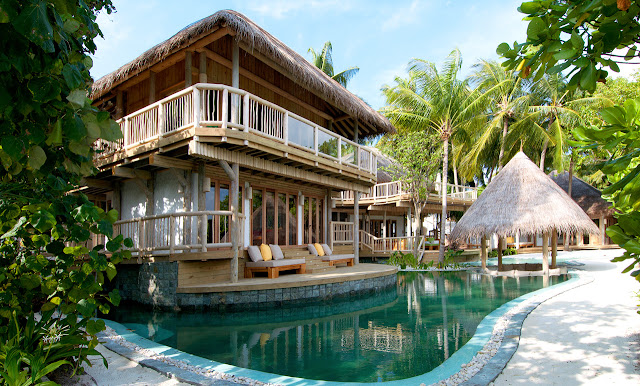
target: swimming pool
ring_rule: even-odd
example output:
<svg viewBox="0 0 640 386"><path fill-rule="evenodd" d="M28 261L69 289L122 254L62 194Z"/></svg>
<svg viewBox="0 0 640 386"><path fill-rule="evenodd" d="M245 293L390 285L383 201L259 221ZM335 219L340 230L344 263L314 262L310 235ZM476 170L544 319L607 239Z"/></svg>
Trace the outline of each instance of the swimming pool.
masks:
<svg viewBox="0 0 640 386"><path fill-rule="evenodd" d="M403 379L426 373L440 365L472 337L478 325L486 315L503 304L524 294L542 288L542 277L506 278L495 278L468 272L444 273L404 272L398 274L398 286L379 295L355 300L332 301L328 304L313 304L274 308L266 310L220 314L212 312L194 313L175 313L144 311L133 307L122 307L110 317L143 337L194 355L237 366L272 373L314 379L342 382L373 382ZM567 280L566 276L550 278L552 284Z"/></svg>

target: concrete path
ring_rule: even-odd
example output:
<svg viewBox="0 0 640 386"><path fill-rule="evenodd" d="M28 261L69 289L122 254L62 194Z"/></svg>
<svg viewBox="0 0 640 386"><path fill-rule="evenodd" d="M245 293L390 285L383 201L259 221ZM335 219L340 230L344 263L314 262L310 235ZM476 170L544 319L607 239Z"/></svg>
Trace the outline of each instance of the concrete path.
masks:
<svg viewBox="0 0 640 386"><path fill-rule="evenodd" d="M564 386L589 384L598 385L640 385L640 315L636 313L640 300L633 294L640 290L640 284L627 274L620 274L626 263L610 263L611 258L622 254L622 250L588 251L559 252L563 255L585 264L581 269L595 278L593 282L561 294L541 304L524 321L519 347L503 372L495 381L494 385L560 385Z"/></svg>
<svg viewBox="0 0 640 386"><path fill-rule="evenodd" d="M100 345L96 349L103 354L107 360L109 365L108 370L104 365L101 357L89 357L93 367L84 366L86 372L92 376L98 386L151 385L171 386L178 385L188 385L167 377L154 370L141 366L137 363L113 352Z"/></svg>

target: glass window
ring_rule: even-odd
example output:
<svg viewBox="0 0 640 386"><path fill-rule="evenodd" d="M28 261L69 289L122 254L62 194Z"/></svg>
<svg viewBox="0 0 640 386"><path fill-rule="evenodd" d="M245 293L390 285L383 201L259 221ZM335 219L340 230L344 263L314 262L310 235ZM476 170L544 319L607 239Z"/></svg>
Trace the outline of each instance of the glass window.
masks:
<svg viewBox="0 0 640 386"><path fill-rule="evenodd" d="M289 219L289 245L297 245L297 228L298 230L297 223L297 196L293 195L289 195L289 209L288 213Z"/></svg>
<svg viewBox="0 0 640 386"><path fill-rule="evenodd" d="M314 128L311 126L299 120L289 116L288 123L288 130L289 142L312 149L314 148Z"/></svg>
<svg viewBox="0 0 640 386"><path fill-rule="evenodd" d="M262 191L257 189L253 189L252 206L251 216L252 226L252 245L258 245L262 244L263 240L262 232L263 228L262 223L262 212L263 208L262 203Z"/></svg>
<svg viewBox="0 0 640 386"><path fill-rule="evenodd" d="M286 200L287 198L286 194L279 193L277 203L277 222L278 236L277 245L287 245L287 228L288 212L288 208Z"/></svg>
<svg viewBox="0 0 640 386"><path fill-rule="evenodd" d="M266 239L265 244L275 244L275 221L276 223L275 214L275 193L266 191L264 197L264 204L266 207L266 222L265 227Z"/></svg>

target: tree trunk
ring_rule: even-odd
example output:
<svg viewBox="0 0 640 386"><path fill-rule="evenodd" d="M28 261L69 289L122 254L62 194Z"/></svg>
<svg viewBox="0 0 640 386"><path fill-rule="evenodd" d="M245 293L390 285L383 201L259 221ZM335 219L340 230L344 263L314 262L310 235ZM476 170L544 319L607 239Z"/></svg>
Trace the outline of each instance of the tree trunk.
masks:
<svg viewBox="0 0 640 386"><path fill-rule="evenodd" d="M544 142L543 147L541 154L540 161L540 168L544 173L544 168L546 153L549 141L547 137Z"/></svg>
<svg viewBox="0 0 640 386"><path fill-rule="evenodd" d="M455 188L454 186L455 192L459 192L458 187L458 177L456 164L455 155L453 148L453 143L451 146L452 150L452 154L453 158L452 163L453 161L454 182Z"/></svg>
<svg viewBox="0 0 640 386"><path fill-rule="evenodd" d="M421 231L421 227L419 224L420 214L422 210L422 209L419 204L419 203L414 201L414 208L415 216L413 220L415 229L416 229L415 235L416 237L417 238L413 239L412 248L413 254L417 261L418 258L419 259L418 252L418 247L419 243L417 242L418 236L420 236Z"/></svg>
<svg viewBox="0 0 640 386"><path fill-rule="evenodd" d="M568 193L569 197L572 197L572 186L573 172L574 164L573 151L571 154L569 169ZM568 251L570 250L569 241L570 240L569 235L566 231L564 237L564 251Z"/></svg>
<svg viewBox="0 0 640 386"><path fill-rule="evenodd" d="M447 185L446 187L447 182L448 158L448 138L445 138L443 145L443 160L442 179L441 183L442 205L442 210L440 231L440 235L439 252L438 259L439 263L444 263L445 233L445 227L447 215Z"/></svg>
<svg viewBox="0 0 640 386"><path fill-rule="evenodd" d="M498 163L498 171L499 173L503 166L503 160L505 148L505 141L508 131L508 120L505 116L505 118L503 118L503 128L502 139L501 143L500 148Z"/></svg>

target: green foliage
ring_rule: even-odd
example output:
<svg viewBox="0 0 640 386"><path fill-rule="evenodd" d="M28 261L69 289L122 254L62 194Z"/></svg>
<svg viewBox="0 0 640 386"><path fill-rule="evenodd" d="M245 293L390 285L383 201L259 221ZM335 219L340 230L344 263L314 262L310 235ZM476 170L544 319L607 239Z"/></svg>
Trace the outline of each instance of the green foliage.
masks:
<svg viewBox="0 0 640 386"><path fill-rule="evenodd" d="M318 68L341 85L346 88L349 81L359 72L359 68L354 66L335 74L333 66L332 53L332 46L330 41L326 41L320 53L317 53L313 48L309 48L308 53L311 53L312 57L311 62Z"/></svg>
<svg viewBox="0 0 640 386"><path fill-rule="evenodd" d="M511 248L507 248L501 252L503 256L517 255L518 251L514 248L510 247ZM498 254L498 253L497 249L494 249L488 252L488 257L493 258L497 258Z"/></svg>
<svg viewBox="0 0 640 386"><path fill-rule="evenodd" d="M640 33L640 6L635 2L620 0L595 0L591 1L573 0L564 1L538 0L523 2L518 10L528 16L524 19L529 21L526 42L519 44L515 41L512 47L507 43L500 44L496 52L507 59L502 65L510 69L517 69L522 77L533 75L534 80L542 79L543 74L556 74L569 68L571 78L568 86L577 87L593 92L596 88L597 82L606 80L608 73L607 68L619 73L618 61L628 61L638 57L637 38ZM614 49L627 49L625 56L612 54Z"/></svg>
<svg viewBox="0 0 640 386"><path fill-rule="evenodd" d="M602 191L604 196L612 202L616 212L617 224L607 228L606 232L613 242L619 245L626 250L624 254L612 261L620 261L631 260L630 264L624 269L623 274L629 272L636 280L640 281L640 244L640 138L640 99L630 99L623 104L601 110L601 116L605 124L602 128L594 125L587 127L580 127L574 131L574 136L581 141L586 149L597 147L602 147L612 152L612 156L600 165L600 169L607 177L611 185Z"/></svg>
<svg viewBox="0 0 640 386"><path fill-rule="evenodd" d="M115 264L131 255L120 250L123 236L113 237L112 223L118 218L115 211L106 212L96 207L82 194L69 194L80 184L81 179L94 173L92 144L99 138L112 141L122 137L118 125L104 112L97 111L86 96L91 82L89 71L92 63L88 54L95 52L94 38L101 34L95 21L99 11L113 12L110 0L85 2L81 0L29 1L6 0L0 6L0 329L0 337L5 355L1 357L3 377L10 377L13 382L36 382L46 372L66 361L86 361L86 355L95 355L96 334L105 326L89 319L98 309L105 313L120 300L117 290L107 294L103 290L104 283L115 276ZM51 328L53 323L67 331L59 341L45 348L42 330ZM105 236L110 258L104 254L104 245L87 246L92 234ZM37 324L33 322L35 313L41 313L43 320ZM61 316L52 323L51 314L57 310Z"/></svg>
<svg viewBox="0 0 640 386"><path fill-rule="evenodd" d="M424 270L431 268L433 265L433 261L426 263L422 263L418 262L417 258L411 253L404 254L400 251L394 251L391 255L387 262L388 265L393 265L401 268L402 269L406 269L407 267Z"/></svg>

